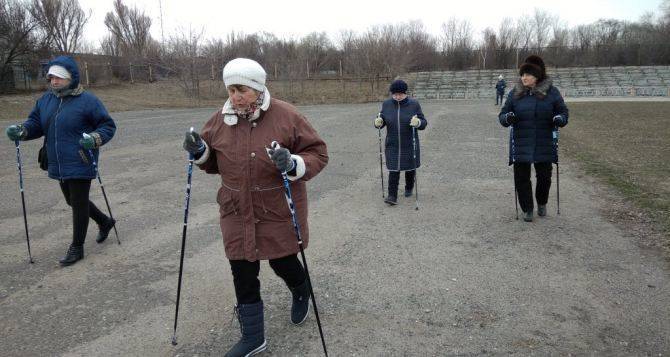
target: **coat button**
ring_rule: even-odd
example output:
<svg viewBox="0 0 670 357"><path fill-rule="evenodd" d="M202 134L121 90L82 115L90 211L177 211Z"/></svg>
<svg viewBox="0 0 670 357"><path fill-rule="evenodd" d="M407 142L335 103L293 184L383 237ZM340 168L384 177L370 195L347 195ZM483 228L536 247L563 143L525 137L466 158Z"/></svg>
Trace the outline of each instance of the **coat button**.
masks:
<svg viewBox="0 0 670 357"><path fill-rule="evenodd" d="M255 158L256 155L255 152L252 152L251 154L251 158Z"/></svg>

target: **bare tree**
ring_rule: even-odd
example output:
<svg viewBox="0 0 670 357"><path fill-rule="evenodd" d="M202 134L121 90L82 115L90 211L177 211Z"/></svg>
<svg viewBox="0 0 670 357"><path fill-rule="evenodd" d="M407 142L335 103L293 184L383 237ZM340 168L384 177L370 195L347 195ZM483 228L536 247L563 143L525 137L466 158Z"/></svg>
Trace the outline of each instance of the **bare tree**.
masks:
<svg viewBox="0 0 670 357"><path fill-rule="evenodd" d="M149 31L152 23L151 18L135 7L131 8L123 4L122 0L114 0L114 12L107 12L104 23L119 46L120 54L133 57L145 57L151 39Z"/></svg>
<svg viewBox="0 0 670 357"><path fill-rule="evenodd" d="M84 28L90 16L90 10L88 14L80 7L78 0L33 0L30 10L31 14L38 24L38 28L42 31L50 48L52 45L57 51L65 53L71 53L78 50L83 33Z"/></svg>
<svg viewBox="0 0 670 357"><path fill-rule="evenodd" d="M163 60L164 65L168 67L169 71L179 79L178 83L188 97L198 98L200 94L200 82L199 69L204 68L202 58L200 57L201 47L201 39L205 30L196 30L189 28L188 30L182 29L175 34L170 36L166 44L165 52Z"/></svg>
<svg viewBox="0 0 670 357"><path fill-rule="evenodd" d="M29 8L25 3L17 0L0 0L0 91L14 90L14 80L12 66L22 62L27 62L28 58L32 53L33 49L34 41L32 34L35 24L29 14Z"/></svg>
<svg viewBox="0 0 670 357"><path fill-rule="evenodd" d="M534 47L541 48L546 46L550 39L550 31L557 19L546 11L535 8L532 17L532 22L534 34Z"/></svg>

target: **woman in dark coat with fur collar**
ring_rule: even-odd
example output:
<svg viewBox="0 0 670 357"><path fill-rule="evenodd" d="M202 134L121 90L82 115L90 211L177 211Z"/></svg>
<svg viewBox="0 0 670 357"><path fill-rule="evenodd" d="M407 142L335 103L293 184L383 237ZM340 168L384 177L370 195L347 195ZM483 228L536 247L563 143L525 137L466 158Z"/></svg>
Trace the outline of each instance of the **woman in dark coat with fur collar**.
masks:
<svg viewBox="0 0 670 357"><path fill-rule="evenodd" d="M405 171L405 186L404 197L410 197L413 193L416 169L421 166L419 136L417 131L425 129L428 124L418 101L407 96L408 84L402 80L396 80L388 87L391 97L383 102L378 116L374 121L374 126L379 129L386 127L387 131L385 146L386 165L389 172L388 185L388 195L384 201L390 205L396 205L399 180L401 171ZM414 141L416 145L416 152L414 152Z"/></svg>
<svg viewBox="0 0 670 357"><path fill-rule="evenodd" d="M507 100L499 115L500 124L507 128L511 126L510 135L510 145L509 164L514 166L514 181L518 196L519 203L524 213L523 219L528 222L532 221L534 208L530 172L531 163L535 166L537 180L535 196L538 204L538 216L546 216L546 206L551 185L552 163L558 162L557 144L553 138L559 127L564 127L568 122L568 109L558 89L553 86L551 79L547 77L544 62L539 56L530 55L519 69L520 80L509 93Z"/></svg>

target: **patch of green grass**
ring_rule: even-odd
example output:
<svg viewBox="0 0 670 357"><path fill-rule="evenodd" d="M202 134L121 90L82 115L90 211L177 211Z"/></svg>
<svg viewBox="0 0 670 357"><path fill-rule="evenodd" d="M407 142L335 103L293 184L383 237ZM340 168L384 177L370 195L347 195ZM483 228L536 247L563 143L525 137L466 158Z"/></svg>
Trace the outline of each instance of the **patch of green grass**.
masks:
<svg viewBox="0 0 670 357"><path fill-rule="evenodd" d="M670 247L670 115L670 102L595 102L593 103L571 103L569 107L571 111L571 122L562 132L563 151L583 164L584 169L588 174L598 178L617 190L628 200L647 213L664 233L667 239L665 245Z"/></svg>

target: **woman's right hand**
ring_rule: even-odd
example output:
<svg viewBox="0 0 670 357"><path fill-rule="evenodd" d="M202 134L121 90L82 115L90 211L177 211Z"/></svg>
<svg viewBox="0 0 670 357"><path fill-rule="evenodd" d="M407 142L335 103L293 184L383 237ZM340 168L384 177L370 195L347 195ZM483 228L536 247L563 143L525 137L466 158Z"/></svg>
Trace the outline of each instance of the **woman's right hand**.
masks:
<svg viewBox="0 0 670 357"><path fill-rule="evenodd" d="M374 126L377 128L381 128L384 122L382 118L380 117L378 117L374 119Z"/></svg>
<svg viewBox="0 0 670 357"><path fill-rule="evenodd" d="M22 140L25 136L27 134L25 130L21 124L16 124L18 125L11 125L6 129L6 133L7 135L11 141L15 141Z"/></svg>
<svg viewBox="0 0 670 357"><path fill-rule="evenodd" d="M195 156L202 154L205 150L205 146L204 142L198 133L194 131L186 131L183 146L184 150Z"/></svg>

